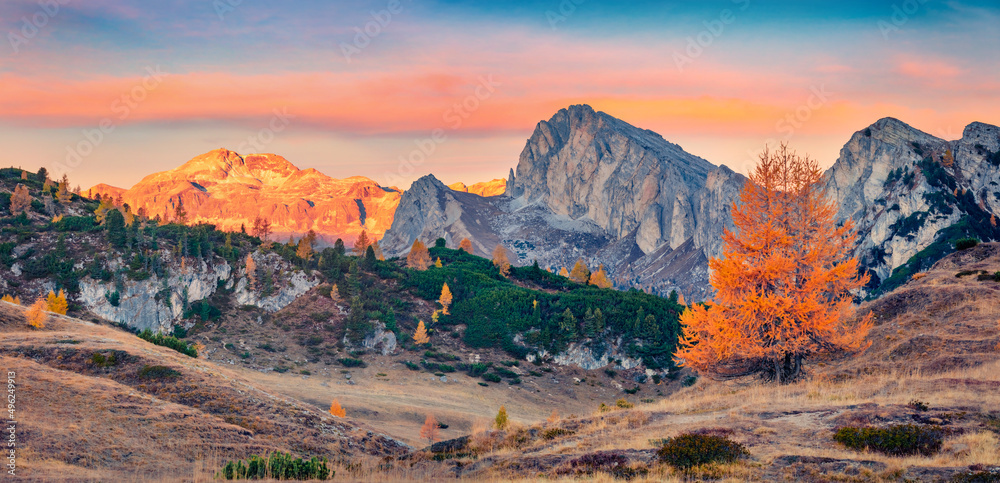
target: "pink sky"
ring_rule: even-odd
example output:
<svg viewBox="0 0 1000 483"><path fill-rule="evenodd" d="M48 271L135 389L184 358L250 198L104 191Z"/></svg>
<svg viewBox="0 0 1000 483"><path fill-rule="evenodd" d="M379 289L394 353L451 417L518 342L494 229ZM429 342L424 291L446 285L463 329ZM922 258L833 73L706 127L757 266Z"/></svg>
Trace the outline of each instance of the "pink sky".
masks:
<svg viewBox="0 0 1000 483"><path fill-rule="evenodd" d="M711 162L744 171L764 142L786 141L829 167L851 134L888 115L938 136L955 140L972 121L1000 123L1000 84L996 52L963 49L968 39L914 24L887 42L874 21L827 28L814 37L766 35L749 27L720 36L686 67L678 69L674 54L684 53L685 37L698 31L679 29L677 34L593 36L500 22L457 26L417 17L397 26L347 63L336 46L288 51L277 48L259 58L245 51L217 63L196 61L172 51L158 56L156 48L121 51L84 45L67 50L51 47L57 40L39 40L0 66L0 139L5 145L2 163L28 168L68 166L71 179L85 187L101 182L127 187L153 171L168 169L210 149L225 147L245 154L259 150L281 154L300 167L314 167L334 177L361 175L405 187L414 179L430 172L447 182L506 177L537 122L572 104L585 103L637 126L650 129ZM412 173L398 173L397 162L435 129L443 129L449 138ZM998 38L981 17L967 17L963 28L985 29L984 40ZM157 68L167 74L156 80L146 73ZM123 8L120 17L129 19L141 14ZM106 133L95 134L103 122Z"/></svg>

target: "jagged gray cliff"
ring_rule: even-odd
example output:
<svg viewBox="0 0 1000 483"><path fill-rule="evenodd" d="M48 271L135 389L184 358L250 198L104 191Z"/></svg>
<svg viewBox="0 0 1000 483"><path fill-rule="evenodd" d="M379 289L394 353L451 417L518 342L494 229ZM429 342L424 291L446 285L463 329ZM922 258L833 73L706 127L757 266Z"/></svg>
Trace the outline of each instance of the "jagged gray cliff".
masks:
<svg viewBox="0 0 1000 483"><path fill-rule="evenodd" d="M487 256L499 242L515 254L517 265L538 261L544 268L570 267L581 257L592 267L603 264L619 288L637 286L663 294L676 289L692 301L710 297L707 258L721 256L721 231L732 226L729 210L747 178L688 153L651 131L643 130L586 106L573 106L538 124L522 153L516 170L509 174L506 195L488 198L452 191L431 175L420 179L403 196L382 247L388 255L404 255L416 237L428 241L444 236L452 246L465 237L473 239L477 253ZM1000 128L980 123L971 124L959 141L944 141L888 117L854 134L824 178L829 196L838 206L840 220L852 219L858 227L857 255L872 275L871 292L905 278L947 253L955 238L965 236L998 240L993 214L1000 211Z"/></svg>

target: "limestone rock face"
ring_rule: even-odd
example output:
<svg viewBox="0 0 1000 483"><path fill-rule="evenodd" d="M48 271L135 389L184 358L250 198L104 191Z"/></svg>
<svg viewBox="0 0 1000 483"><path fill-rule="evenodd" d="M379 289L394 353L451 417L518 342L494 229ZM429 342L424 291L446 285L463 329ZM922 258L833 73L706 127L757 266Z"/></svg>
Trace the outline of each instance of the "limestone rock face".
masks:
<svg viewBox="0 0 1000 483"><path fill-rule="evenodd" d="M839 207L838 218L852 220L857 227L858 239L855 254L866 268L870 270L876 283L884 281L921 251L940 241L944 231L951 230L982 238L991 238L995 228L986 223L994 213L1000 212L1000 157L994 154L1000 151L1000 128L975 122L965 129L962 140L946 141L920 131L896 119L885 118L854 134L842 150L839 159L824 175L828 195ZM914 270L930 268L921 265ZM934 263L930 258L925 264Z"/></svg>
<svg viewBox="0 0 1000 483"><path fill-rule="evenodd" d="M573 106L540 123L522 152L516 173L511 171L504 196L484 198L449 189L430 175L418 181L403 195L392 226L381 244L387 255L404 255L416 237L427 242L443 236L453 247L465 236L472 240L477 254L488 256L497 244L502 244L516 256L515 264L529 264L537 260L541 266L555 270L572 266L581 257L595 268L602 263L619 286L638 286L665 293L678 287L688 298L707 295L707 253L716 257L721 251L720 231L731 224L727 211L746 179L725 167L716 167L649 131L643 130L586 106Z"/></svg>
<svg viewBox="0 0 1000 483"><path fill-rule="evenodd" d="M468 186L461 182L448 185L448 187L455 191L470 193L485 197L498 196L505 193L508 180L500 178L485 182L481 182Z"/></svg>
<svg viewBox="0 0 1000 483"><path fill-rule="evenodd" d="M178 203L182 204L190 223L207 222L227 231L238 231L243 225L249 232L256 217L260 216L271 220L274 240L283 241L290 235L300 237L311 229L319 234L321 240L330 243L341 237L350 246L363 229L378 239L391 226L394 212L400 198L399 190L382 187L368 178L360 177L333 179L314 169L300 170L284 158L273 154L254 154L243 156L229 150L219 149L194 158L178 168L150 175L125 192L102 184L90 189L94 193L118 195L135 210L144 209L149 216L173 220Z"/></svg>

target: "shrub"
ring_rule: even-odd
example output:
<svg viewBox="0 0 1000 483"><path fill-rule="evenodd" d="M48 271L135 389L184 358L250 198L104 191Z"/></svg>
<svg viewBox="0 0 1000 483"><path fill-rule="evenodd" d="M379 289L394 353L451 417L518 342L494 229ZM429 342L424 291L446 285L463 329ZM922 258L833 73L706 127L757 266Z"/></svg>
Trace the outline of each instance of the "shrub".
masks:
<svg viewBox="0 0 1000 483"><path fill-rule="evenodd" d="M404 365L409 369L414 371L418 371L420 370L420 366L418 364L408 361L404 361Z"/></svg>
<svg viewBox="0 0 1000 483"><path fill-rule="evenodd" d="M368 366L364 361L360 359L350 358L342 358L337 361L345 367L355 367L364 368Z"/></svg>
<svg viewBox="0 0 1000 483"><path fill-rule="evenodd" d="M584 455L569 462L569 470L560 472L563 473L582 475L591 475L598 472L607 473L618 479L622 479L629 480L648 473L648 469L644 467L635 468L630 465L630 460L624 455L620 453L611 451L604 451Z"/></svg>
<svg viewBox="0 0 1000 483"><path fill-rule="evenodd" d="M551 440L562 436L566 436L570 435L575 434L575 432L567 429L557 427L548 429L542 432L542 438L546 440Z"/></svg>
<svg viewBox="0 0 1000 483"><path fill-rule="evenodd" d="M917 411L921 412L925 412L929 410L929 405L926 403L919 400L911 400L908 404L909 407Z"/></svg>
<svg viewBox="0 0 1000 483"><path fill-rule="evenodd" d="M485 381L496 383L500 383L502 379L499 375L493 373L489 373L487 374L483 374L482 377Z"/></svg>
<svg viewBox="0 0 1000 483"><path fill-rule="evenodd" d="M944 435L943 430L937 427L924 427L911 424L895 425L884 428L870 427L843 427L837 430L834 436L835 440L848 448L860 451L867 449L894 456L901 456L919 454L926 456L932 455L940 450Z"/></svg>
<svg viewBox="0 0 1000 483"><path fill-rule="evenodd" d="M224 465L217 477L221 479L232 480L249 479L308 480L326 480L335 474L328 468L328 460L324 458L313 457L307 461L301 458L295 458L289 453L275 452L263 457L253 454L244 462L243 460L229 461Z"/></svg>
<svg viewBox="0 0 1000 483"><path fill-rule="evenodd" d="M956 241L955 248L958 250L964 250L972 248L979 244L979 240L974 238L964 238Z"/></svg>
<svg viewBox="0 0 1000 483"><path fill-rule="evenodd" d="M627 401L628 400L622 399L618 399L616 402L616 407L624 409L630 409L634 407L634 404Z"/></svg>
<svg viewBox="0 0 1000 483"><path fill-rule="evenodd" d="M175 370L165 366L156 365L152 366L148 365L144 365L137 373L139 378L146 379L176 378L181 376L181 373Z"/></svg>
<svg viewBox="0 0 1000 483"><path fill-rule="evenodd" d="M658 457L665 463L682 470L687 470L697 466L716 462L729 463L748 456L750 452L741 444L733 441L723 436L692 433L688 433L668 439L657 452Z"/></svg>
<svg viewBox="0 0 1000 483"><path fill-rule="evenodd" d="M118 359L116 353L114 352L107 356L101 353L95 352L92 356L90 360L91 363L99 367L112 367L118 364Z"/></svg>
<svg viewBox="0 0 1000 483"><path fill-rule="evenodd" d="M152 344L170 348L190 357L197 358L198 354L197 350L186 342L180 340L172 336L166 336L158 333L154 333L148 329L138 333L138 337Z"/></svg>

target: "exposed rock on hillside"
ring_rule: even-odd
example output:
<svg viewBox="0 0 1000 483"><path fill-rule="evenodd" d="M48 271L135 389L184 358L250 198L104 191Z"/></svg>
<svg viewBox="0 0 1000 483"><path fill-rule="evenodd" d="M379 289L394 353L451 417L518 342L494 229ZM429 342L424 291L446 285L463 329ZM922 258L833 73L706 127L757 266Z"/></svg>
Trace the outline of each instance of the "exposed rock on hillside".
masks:
<svg viewBox="0 0 1000 483"><path fill-rule="evenodd" d="M468 187L464 183L459 182L447 186L455 191L470 193L485 197L497 196L504 194L507 184L507 180L502 178L484 182L476 183Z"/></svg>

